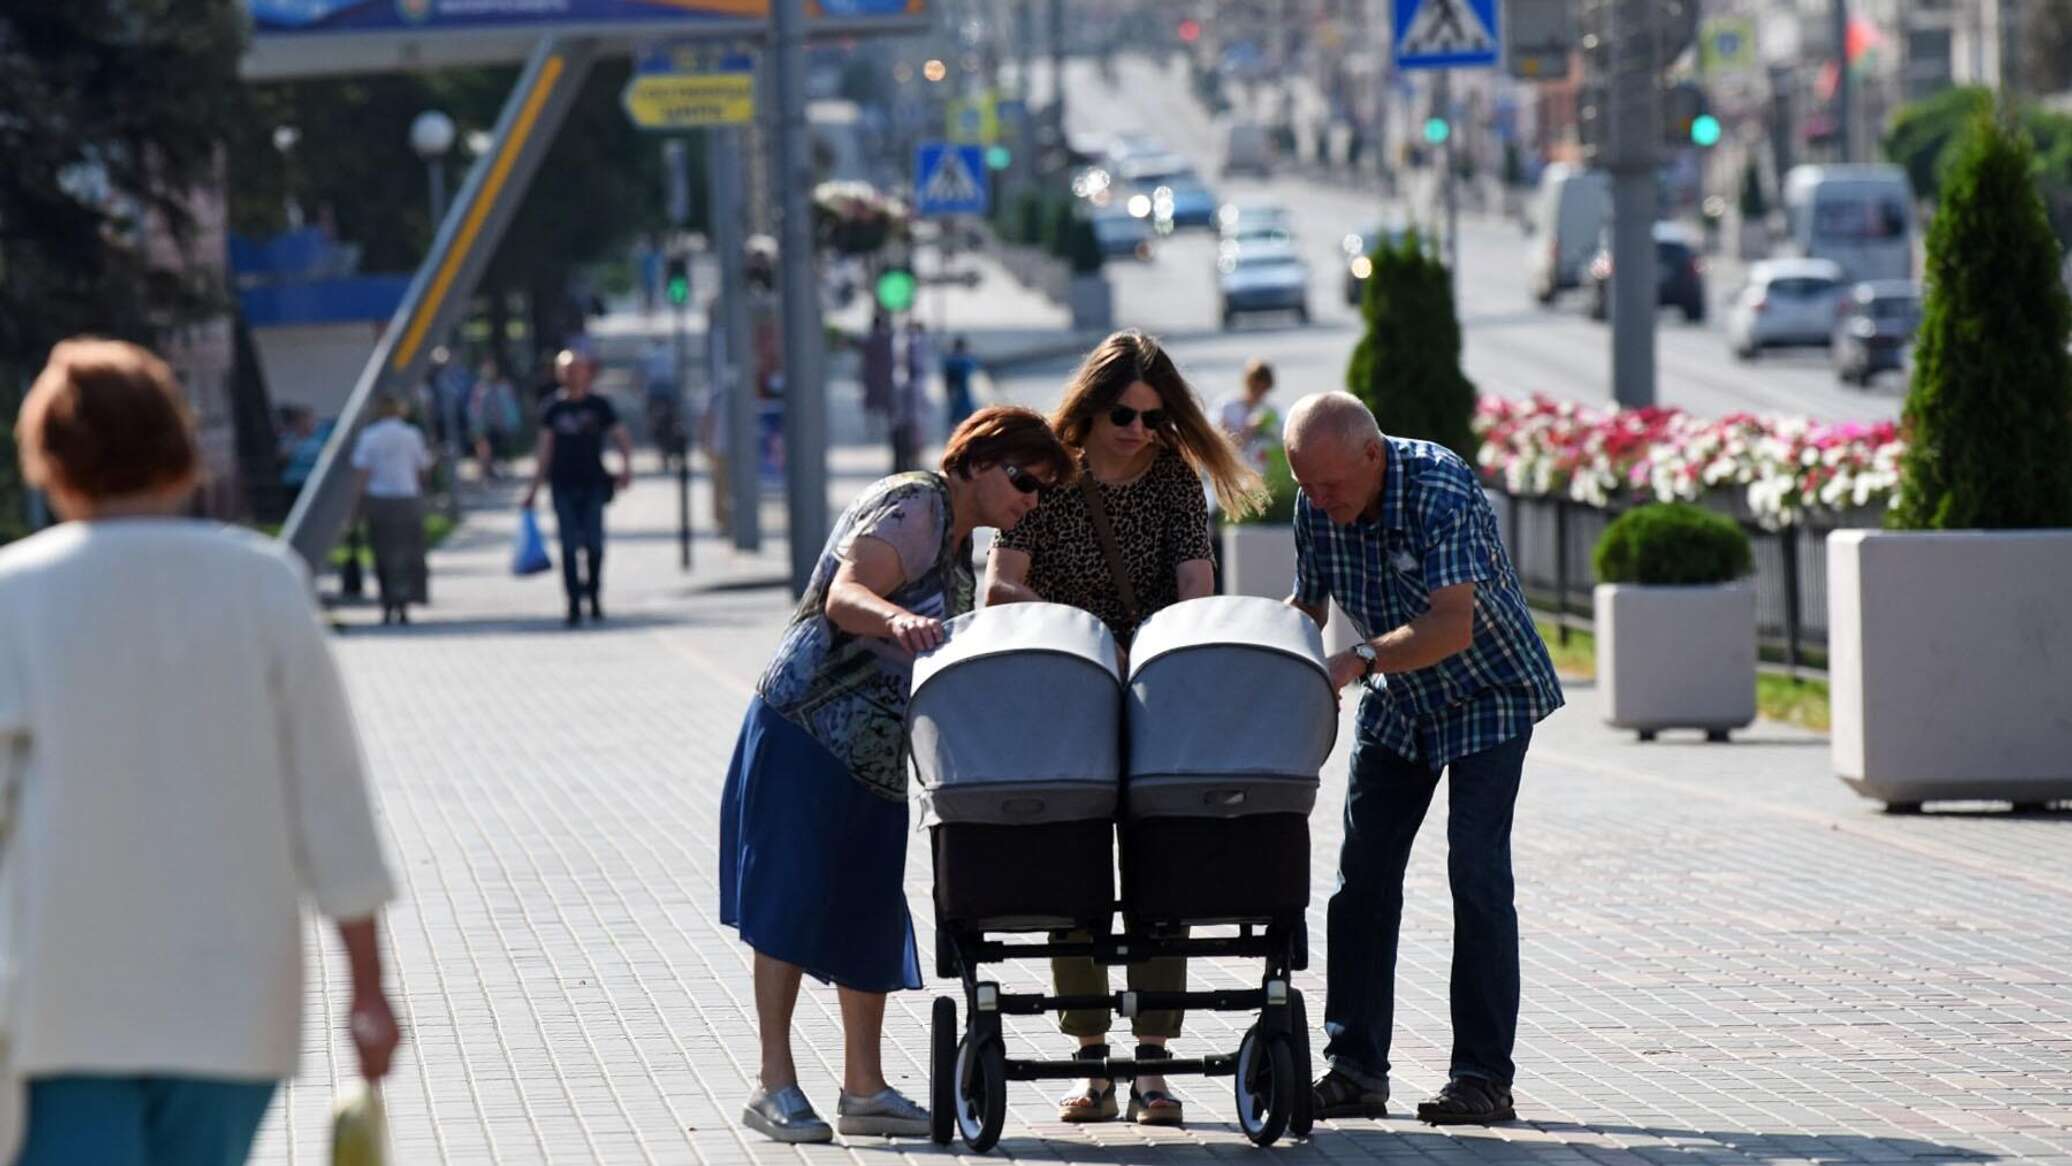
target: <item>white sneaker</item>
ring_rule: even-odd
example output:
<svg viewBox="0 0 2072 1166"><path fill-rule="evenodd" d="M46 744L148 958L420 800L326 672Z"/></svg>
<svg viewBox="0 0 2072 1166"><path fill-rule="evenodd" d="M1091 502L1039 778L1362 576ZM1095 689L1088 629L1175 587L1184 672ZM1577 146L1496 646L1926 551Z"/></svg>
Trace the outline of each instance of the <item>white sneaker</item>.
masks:
<svg viewBox="0 0 2072 1166"><path fill-rule="evenodd" d="M931 1133L929 1113L901 1094L894 1088L889 1087L870 1097L857 1097L842 1091L838 1101L838 1129L845 1136L927 1136Z"/></svg>
<svg viewBox="0 0 2072 1166"><path fill-rule="evenodd" d="M834 1131L814 1111L808 1099L795 1084L771 1093L759 1087L751 1095L742 1115L743 1125L781 1143L823 1143L832 1141Z"/></svg>

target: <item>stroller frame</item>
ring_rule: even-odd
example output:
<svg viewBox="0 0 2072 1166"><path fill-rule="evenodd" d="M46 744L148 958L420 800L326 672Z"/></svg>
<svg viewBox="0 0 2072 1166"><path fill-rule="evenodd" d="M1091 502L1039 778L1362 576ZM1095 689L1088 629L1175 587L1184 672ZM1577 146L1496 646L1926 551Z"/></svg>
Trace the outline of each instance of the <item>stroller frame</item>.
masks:
<svg viewBox="0 0 2072 1166"><path fill-rule="evenodd" d="M1010 943L988 938L984 924L946 922L937 912L937 976L961 980L966 1024L959 1035L956 1000L946 994L935 997L931 1018L930 1103L932 1140L947 1146L957 1134L973 1152L984 1153L996 1144L1005 1121L1005 1083L1094 1077L1131 1082L1141 1075L1233 1076L1240 1128L1255 1145L1270 1146L1284 1133L1307 1138L1313 1123L1308 1022L1302 993L1291 984L1292 973L1307 967L1306 925L1300 917L1239 922L1236 936L1177 936L1126 927L1082 940L1049 937L1038 943ZM1127 1018L1155 1010L1257 1011L1260 1015L1235 1052L1141 1062L1134 1058L1027 1060L1006 1058L1002 1017L1101 1008ZM1019 959L1049 959L1055 956L1086 956L1105 968L1161 957L1260 958L1264 966L1259 988L1169 992L1123 990L1101 996L1006 992L982 974L983 965Z"/></svg>

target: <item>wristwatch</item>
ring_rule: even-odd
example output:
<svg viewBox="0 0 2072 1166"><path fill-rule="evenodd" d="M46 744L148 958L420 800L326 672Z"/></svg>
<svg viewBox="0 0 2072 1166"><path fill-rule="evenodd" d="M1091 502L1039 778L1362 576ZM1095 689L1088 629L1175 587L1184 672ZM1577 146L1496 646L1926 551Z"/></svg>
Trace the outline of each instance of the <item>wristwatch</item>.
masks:
<svg viewBox="0 0 2072 1166"><path fill-rule="evenodd" d="M1364 663L1363 678L1371 677L1378 661L1378 655L1371 643L1363 642L1353 646L1350 650L1353 655Z"/></svg>

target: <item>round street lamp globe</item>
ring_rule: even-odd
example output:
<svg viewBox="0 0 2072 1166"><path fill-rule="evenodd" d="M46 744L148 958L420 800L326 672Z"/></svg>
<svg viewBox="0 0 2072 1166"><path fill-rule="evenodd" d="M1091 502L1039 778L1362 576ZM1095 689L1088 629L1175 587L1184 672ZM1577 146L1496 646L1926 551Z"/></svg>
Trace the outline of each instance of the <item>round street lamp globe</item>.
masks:
<svg viewBox="0 0 2072 1166"><path fill-rule="evenodd" d="M475 130L468 133L465 140L470 154L479 157L490 152L495 143L494 135L485 130Z"/></svg>
<svg viewBox="0 0 2072 1166"><path fill-rule="evenodd" d="M452 148L457 132L455 124L449 116L437 110L422 112L413 121L410 128L410 139L413 150L422 157L427 159L442 156Z"/></svg>

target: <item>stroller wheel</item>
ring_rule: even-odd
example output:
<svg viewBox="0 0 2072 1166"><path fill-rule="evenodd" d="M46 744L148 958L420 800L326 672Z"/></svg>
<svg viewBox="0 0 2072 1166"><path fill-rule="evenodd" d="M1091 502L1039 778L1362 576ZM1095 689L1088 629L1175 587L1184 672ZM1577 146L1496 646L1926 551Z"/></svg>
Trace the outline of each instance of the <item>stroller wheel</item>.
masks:
<svg viewBox="0 0 2072 1166"><path fill-rule="evenodd" d="M957 1049L955 1071L955 1111L958 1130L969 1149L976 1153L985 1153L996 1144L1004 1124L1005 1108L1005 1055L998 1040L991 1037L975 1037L967 1034Z"/></svg>
<svg viewBox="0 0 2072 1166"><path fill-rule="evenodd" d="M1247 1032L1239 1049L1235 1085L1237 1115L1241 1129L1254 1144L1264 1147L1276 1142L1288 1126L1297 1087L1293 1058L1287 1038L1280 1034L1265 1034L1256 1025Z"/></svg>
<svg viewBox="0 0 2072 1166"><path fill-rule="evenodd" d="M1313 1095L1308 1085L1310 1071L1310 1034L1307 1025L1306 1007L1300 990L1290 989L1289 1014L1291 1033L1291 1058L1294 1070L1294 1089L1287 1132L1295 1138L1308 1138L1312 1132L1314 1119Z"/></svg>
<svg viewBox="0 0 2072 1166"><path fill-rule="evenodd" d="M938 1145L948 1146L956 1132L956 1057L958 1040L955 1001L947 996L938 996L934 1001L932 1014L929 1104L931 1138Z"/></svg>

